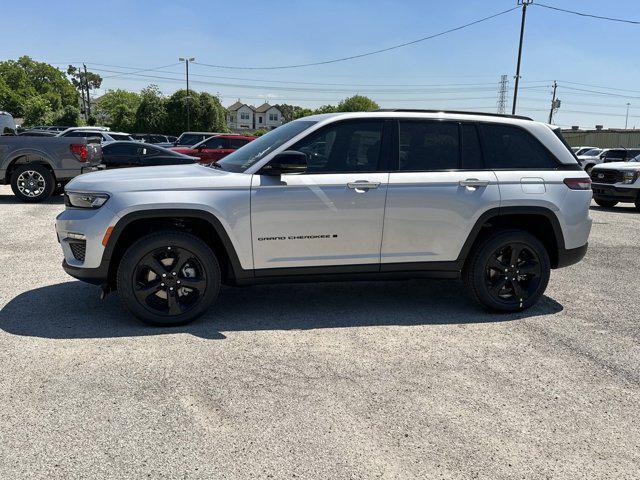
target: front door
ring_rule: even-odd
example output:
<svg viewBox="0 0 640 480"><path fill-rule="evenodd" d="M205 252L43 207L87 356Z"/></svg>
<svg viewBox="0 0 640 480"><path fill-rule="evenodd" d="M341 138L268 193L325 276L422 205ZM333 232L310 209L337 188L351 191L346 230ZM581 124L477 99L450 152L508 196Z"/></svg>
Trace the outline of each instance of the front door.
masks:
<svg viewBox="0 0 640 480"><path fill-rule="evenodd" d="M379 267L385 199L389 174L380 172L387 149L382 146L384 122L380 121L349 120L332 124L310 134L291 148L307 155L308 168L306 173L271 176L255 174L252 181L251 208L254 261L257 275L274 274L270 269L284 269L292 267L343 267L341 271L377 271Z"/></svg>
<svg viewBox="0 0 640 480"><path fill-rule="evenodd" d="M402 120L398 122L400 144L398 169L390 174L384 225L381 262L383 271L430 268L426 263L439 262L448 262L456 260L474 224L483 212L500 205L500 192L495 173L484 169L478 134L475 125L455 122L424 120Z"/></svg>

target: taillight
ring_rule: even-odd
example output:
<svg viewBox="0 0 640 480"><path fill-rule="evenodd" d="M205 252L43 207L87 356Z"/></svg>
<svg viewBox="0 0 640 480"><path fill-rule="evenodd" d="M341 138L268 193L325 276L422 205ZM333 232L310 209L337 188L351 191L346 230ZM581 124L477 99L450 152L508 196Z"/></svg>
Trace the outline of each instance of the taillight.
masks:
<svg viewBox="0 0 640 480"><path fill-rule="evenodd" d="M569 188L573 190L591 190L591 183L592 183L590 178L567 178L562 182Z"/></svg>
<svg viewBox="0 0 640 480"><path fill-rule="evenodd" d="M71 151L77 158L80 162L86 162L88 158L88 153L87 148L85 144L71 144L70 147Z"/></svg>

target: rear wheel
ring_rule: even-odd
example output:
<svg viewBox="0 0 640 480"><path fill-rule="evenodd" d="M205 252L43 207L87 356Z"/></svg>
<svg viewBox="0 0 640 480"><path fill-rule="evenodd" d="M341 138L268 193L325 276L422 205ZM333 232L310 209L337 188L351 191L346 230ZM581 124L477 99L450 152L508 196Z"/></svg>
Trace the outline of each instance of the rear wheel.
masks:
<svg viewBox="0 0 640 480"><path fill-rule="evenodd" d="M137 317L149 324L165 326L172 326L186 324L204 313L214 302L219 292L221 275L217 259L207 244L197 237L188 233L173 231L165 231L148 235L140 239L128 248L120 262L117 273L117 290L126 308Z"/></svg>
<svg viewBox="0 0 640 480"><path fill-rule="evenodd" d="M638 212L640 212L640 192L636 198L635 203L635 207Z"/></svg>
<svg viewBox="0 0 640 480"><path fill-rule="evenodd" d="M35 203L43 201L52 195L55 185L55 181L53 175L49 169L42 165L23 164L16 167L12 174L10 182L13 193L23 202Z"/></svg>
<svg viewBox="0 0 640 480"><path fill-rule="evenodd" d="M594 201L600 206L606 208L611 208L618 204L618 202L616 201L604 200L596 198L594 198Z"/></svg>
<svg viewBox="0 0 640 480"><path fill-rule="evenodd" d="M471 254L463 273L463 278L475 300L488 309L507 312L521 311L535 304L545 291L550 277L550 262L548 253L542 243L534 236L524 231L516 230L503 230L493 234L480 243Z"/></svg>

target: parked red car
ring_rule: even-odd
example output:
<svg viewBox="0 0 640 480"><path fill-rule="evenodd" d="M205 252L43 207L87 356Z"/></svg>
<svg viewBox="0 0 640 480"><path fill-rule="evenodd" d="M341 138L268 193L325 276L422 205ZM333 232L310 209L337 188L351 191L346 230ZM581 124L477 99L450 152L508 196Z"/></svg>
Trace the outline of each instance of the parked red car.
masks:
<svg viewBox="0 0 640 480"><path fill-rule="evenodd" d="M237 149L254 140L256 137L251 136L227 134L219 134L204 140L190 147L174 147L171 150L187 155L200 158L200 163L207 163L216 162Z"/></svg>

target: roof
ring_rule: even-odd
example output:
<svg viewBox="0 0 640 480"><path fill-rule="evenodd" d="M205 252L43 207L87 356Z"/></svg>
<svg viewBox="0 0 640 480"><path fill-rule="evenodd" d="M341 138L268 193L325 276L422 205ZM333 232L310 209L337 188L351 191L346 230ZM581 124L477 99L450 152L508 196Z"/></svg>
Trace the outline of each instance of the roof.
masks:
<svg viewBox="0 0 640 480"><path fill-rule="evenodd" d="M236 102L228 107L227 106L227 110L232 111L236 111L240 109L241 107L245 106L251 109L252 110L254 110L254 107L251 106L243 103L239 101Z"/></svg>
<svg viewBox="0 0 640 480"><path fill-rule="evenodd" d="M264 103L255 109L256 112L259 113L264 113L268 111L269 109L274 108L278 108L271 105L267 103Z"/></svg>

